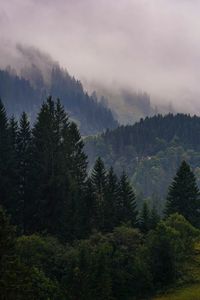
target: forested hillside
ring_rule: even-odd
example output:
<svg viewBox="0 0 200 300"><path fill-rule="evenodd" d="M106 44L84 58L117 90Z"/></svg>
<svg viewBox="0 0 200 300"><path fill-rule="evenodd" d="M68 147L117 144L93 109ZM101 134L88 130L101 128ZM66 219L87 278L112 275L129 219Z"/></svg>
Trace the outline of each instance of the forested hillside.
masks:
<svg viewBox="0 0 200 300"><path fill-rule="evenodd" d="M169 114L165 116L159 115L150 118L148 117L131 126L121 126L112 131L109 131L97 137L90 137L85 140L86 146L86 151L88 155L91 167L97 156L101 156L104 160L106 166L112 165L118 174L124 170L128 173L131 178L133 184L136 188L138 194L142 194L146 197L150 197L157 201L165 196L170 180L174 175L178 166L183 159L186 159L191 165L199 181L200 178L200 118L196 116L191 117L190 115L180 114L175 115Z"/></svg>
<svg viewBox="0 0 200 300"><path fill-rule="evenodd" d="M112 168L106 168L102 159L98 157L89 175L87 171L87 157L84 152L84 144L76 124L69 119L61 103L49 97L42 105L37 115L35 124L31 126L27 114L23 112L18 121L13 117L9 118L2 103L0 103L0 294L1 300L48 300L66 300L70 299L85 300L114 300L149 299L157 293L174 286L199 281L188 267L193 261L197 242L200 238L200 194L194 174L186 161L181 163L169 187L162 216L155 205L149 206L146 201L140 210L135 193L125 172L117 176Z"/></svg>
<svg viewBox="0 0 200 300"><path fill-rule="evenodd" d="M64 106L71 118L77 122L83 135L94 134L101 132L109 128L114 128L117 126L117 122L114 118L112 112L107 108L105 104L99 101L93 96L89 96L83 89L81 82L70 76L66 71L61 69L58 65L54 65L47 75L48 77L48 81L45 80L41 70L34 66L22 72L22 76L18 76L15 71L10 69L6 70L0 70L0 97L4 103L9 115L15 114L14 115L18 116L25 110L31 118L31 121L34 122L38 109L41 104L43 98L51 95L62 99Z"/></svg>

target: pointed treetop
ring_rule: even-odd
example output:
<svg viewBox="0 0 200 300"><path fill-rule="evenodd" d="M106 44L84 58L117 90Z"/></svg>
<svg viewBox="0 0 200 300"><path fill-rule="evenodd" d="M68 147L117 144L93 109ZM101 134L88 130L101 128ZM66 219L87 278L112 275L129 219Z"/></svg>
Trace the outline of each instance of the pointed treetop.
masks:
<svg viewBox="0 0 200 300"><path fill-rule="evenodd" d="M177 212L183 215L187 219L194 225L198 225L200 216L200 193L197 185L195 176L191 169L189 165L186 161L183 161L174 178L169 188L167 197L166 210L165 212L167 216Z"/></svg>

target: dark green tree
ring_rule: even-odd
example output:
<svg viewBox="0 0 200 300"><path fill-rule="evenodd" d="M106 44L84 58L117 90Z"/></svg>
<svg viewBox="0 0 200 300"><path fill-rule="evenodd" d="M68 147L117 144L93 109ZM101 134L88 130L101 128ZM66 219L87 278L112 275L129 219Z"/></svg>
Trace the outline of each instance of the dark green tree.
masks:
<svg viewBox="0 0 200 300"><path fill-rule="evenodd" d="M89 236L95 228L96 223L95 214L95 203L96 205L95 199L95 195L93 186L90 178L88 178L85 185L84 196L82 195L80 199L80 204L78 208L78 212L79 220L78 224L79 226L79 237L84 238Z"/></svg>
<svg viewBox="0 0 200 300"><path fill-rule="evenodd" d="M119 188L120 186L119 195L119 204L117 208L119 221L121 223L129 223L133 226L135 226L136 225L138 212L137 211L137 207L135 194L132 188L128 179L127 175L123 172L122 177L121 175L120 181Z"/></svg>
<svg viewBox="0 0 200 300"><path fill-rule="evenodd" d="M155 229L160 220L160 217L158 213L157 209L155 205L153 205L152 209L150 211L150 222L149 226L150 224L150 229Z"/></svg>
<svg viewBox="0 0 200 300"><path fill-rule="evenodd" d="M2 299L6 299L6 295L8 291L6 291L6 287L10 284L8 283L10 280L10 276L14 275L9 273L12 269L10 268L12 264L15 260L13 256L14 255L15 235L15 229L12 225L11 227L8 217L6 215L4 210L0 206L0 271L1 269L0 276L0 292Z"/></svg>
<svg viewBox="0 0 200 300"><path fill-rule="evenodd" d="M8 212L11 216L11 221L16 224L17 224L17 216L18 204L16 198L18 190L18 166L17 159L18 161L17 152L17 140L18 128L18 124L14 117L15 116L11 117L8 123L8 138L9 144L8 159L6 163L7 165L7 185L8 193L6 201L6 206L5 206Z"/></svg>
<svg viewBox="0 0 200 300"><path fill-rule="evenodd" d="M105 167L103 162L101 158L97 158L97 159L92 172L91 177L91 181L94 189L95 199L95 227L97 230L104 231L105 229L105 200L106 188L107 176Z"/></svg>
<svg viewBox="0 0 200 300"><path fill-rule="evenodd" d="M171 185L170 185L167 197L166 210L166 215L169 216L169 215L177 212L184 216L192 224L196 226L200 224L199 217L200 219L200 195L199 190L196 183L196 179L194 174L187 163L183 161Z"/></svg>
<svg viewBox="0 0 200 300"><path fill-rule="evenodd" d="M147 202L145 201L144 201L142 209L140 213L139 222L139 226L140 230L144 233L146 233L150 230L151 218L150 210Z"/></svg>
<svg viewBox="0 0 200 300"><path fill-rule="evenodd" d="M83 149L84 145L77 127L74 123L70 123L67 115L59 100L55 103L50 96L43 105L38 115L37 121L33 129L32 148L32 194L34 205L33 216L34 214L32 229L40 232L45 231L65 240L71 240L81 235L80 222L80 209L84 194L86 175L87 161Z"/></svg>
<svg viewBox="0 0 200 300"><path fill-rule="evenodd" d="M8 195L9 191L8 186L8 171L9 151L9 147L8 126L8 122L6 112L3 104L0 99L0 204L4 206L5 207L7 207Z"/></svg>
<svg viewBox="0 0 200 300"><path fill-rule="evenodd" d="M66 221L67 223L66 209L68 193L69 189L68 176L66 169L66 156L63 149L64 137L65 131L68 130L69 125L67 116L60 104L58 100L56 105L50 96L43 105L38 115L37 121L33 129L32 150L32 162L31 166L32 170L32 203L34 203L33 210L33 217L31 226L33 231L35 230L40 232L43 231L58 235L63 235L66 230Z"/></svg>
<svg viewBox="0 0 200 300"><path fill-rule="evenodd" d="M120 192L118 179L114 172L113 168L111 167L108 172L107 175L106 185L105 194L105 229L107 232L111 232L115 226L116 226L120 223L119 222L117 214L117 209L120 197Z"/></svg>
<svg viewBox="0 0 200 300"><path fill-rule="evenodd" d="M31 184L32 177L31 170L32 148L31 147L32 140L31 139L31 132L30 123L27 114L23 112L20 119L19 124L19 128L17 136L17 161L18 167L17 165L18 173L18 192L16 196L18 209L16 213L17 221L18 226L21 230L24 233L28 232L28 224L31 217L31 209L32 203L30 202L31 196L29 187Z"/></svg>
<svg viewBox="0 0 200 300"><path fill-rule="evenodd" d="M82 229L80 224L82 217L82 204L83 206L85 188L87 173L86 171L87 167L87 157L83 151L84 145L80 134L76 124L73 122L69 124L69 128L65 131L63 143L64 149L63 147L66 163L66 170L68 177L70 188L70 193L68 196L68 213L67 217L69 226L69 235L80 238L82 235Z"/></svg>

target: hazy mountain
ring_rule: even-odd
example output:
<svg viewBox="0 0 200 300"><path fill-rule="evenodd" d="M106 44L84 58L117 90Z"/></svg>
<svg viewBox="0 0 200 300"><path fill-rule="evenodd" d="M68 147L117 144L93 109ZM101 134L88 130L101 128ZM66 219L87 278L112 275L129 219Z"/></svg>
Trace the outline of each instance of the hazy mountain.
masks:
<svg viewBox="0 0 200 300"><path fill-rule="evenodd" d="M9 115L14 114L18 116L24 111L27 111L33 123L39 105L44 101L47 96L51 95L56 98L60 98L71 119L74 119L78 124L83 135L94 134L101 132L108 128L115 128L118 124L114 118L112 113L105 103L98 101L95 95L89 96L84 90L81 82L70 76L66 70L60 68L56 63L46 73L33 63L31 66L22 68L20 76L15 70L8 68L5 70L0 70L0 96L5 105Z"/></svg>

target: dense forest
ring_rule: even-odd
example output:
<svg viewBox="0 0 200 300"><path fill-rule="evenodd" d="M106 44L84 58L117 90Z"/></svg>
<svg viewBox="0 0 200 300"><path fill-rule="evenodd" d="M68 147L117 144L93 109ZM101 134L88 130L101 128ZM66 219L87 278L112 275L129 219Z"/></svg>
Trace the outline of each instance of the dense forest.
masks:
<svg viewBox="0 0 200 300"><path fill-rule="evenodd" d="M141 209L138 205L135 192L126 173L116 174L112 167L106 168L102 159L98 156L92 170L87 174L87 157L84 151L84 144L76 124L70 120L59 100L55 101L50 96L42 105L37 115L35 123L31 125L27 114L23 112L18 121L13 117L9 118L2 103L0 103L0 262L0 294L2 300L68 299L87 300L101 299L112 300L146 299L167 288L182 282L186 283L194 279L188 269L188 265L193 259L196 245L200 236L200 194L195 176L189 164L183 160L170 184L162 215L158 213L157 207L151 206L145 201ZM110 134L107 132L104 137Z"/></svg>
<svg viewBox="0 0 200 300"><path fill-rule="evenodd" d="M90 96L84 91L81 82L70 76L67 71L60 68L59 65L54 65L47 75L48 75L48 82L44 77L41 70L33 64L32 67L23 71L21 76L17 75L16 71L9 68L6 70L0 70L0 97L4 100L4 104L10 117L13 113L18 118L23 111L27 112L32 122L34 122L39 108L42 102L42 99L50 94L53 96L61 98L63 102L64 107L69 112L70 118L76 120L81 132L83 135L94 134L101 132L109 128L111 129L117 127L118 123L114 118L111 110L106 107L105 102L99 101L94 93Z"/></svg>
<svg viewBox="0 0 200 300"><path fill-rule="evenodd" d="M96 137L88 137L85 141L86 146L85 150L88 155L90 168L94 163L96 157L101 156L108 168L112 165L118 175L125 170L131 179L131 181L134 186L139 197L142 195L149 198L151 202L161 202L161 207L163 207L167 191L171 178L175 175L176 171L182 160L187 160L191 165L197 177L198 182L200 185L200 171L199 167L200 163L200 138L199 134L200 130L200 118L196 116L192 116L184 114L169 114L164 116L158 115L152 117L148 117L133 125L121 126L112 131L109 130L101 135Z"/></svg>

